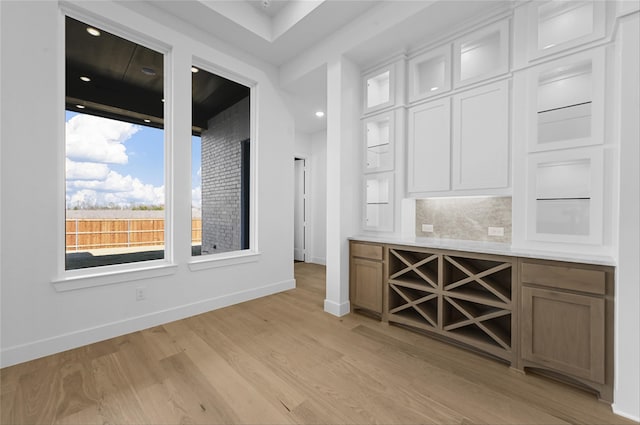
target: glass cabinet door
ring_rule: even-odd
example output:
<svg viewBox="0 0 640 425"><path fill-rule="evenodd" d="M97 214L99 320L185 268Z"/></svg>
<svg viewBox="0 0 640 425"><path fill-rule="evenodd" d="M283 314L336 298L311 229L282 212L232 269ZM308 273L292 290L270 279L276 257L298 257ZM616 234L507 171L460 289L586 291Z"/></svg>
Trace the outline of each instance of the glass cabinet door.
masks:
<svg viewBox="0 0 640 425"><path fill-rule="evenodd" d="M454 43L454 86L459 87L506 73L509 66L508 60L509 44L508 21L503 21L466 35L462 37Z"/></svg>
<svg viewBox="0 0 640 425"><path fill-rule="evenodd" d="M365 172L369 172L388 171L394 169L394 145L393 141L394 135L394 116L392 112L366 119L364 122L365 146Z"/></svg>
<svg viewBox="0 0 640 425"><path fill-rule="evenodd" d="M451 46L447 45L438 49L427 52L413 58L409 62L409 101L412 102L426 98L447 91L451 90Z"/></svg>
<svg viewBox="0 0 640 425"><path fill-rule="evenodd" d="M528 7L529 23L529 53L530 59L535 59L586 43L605 36L605 27L606 1L560 1L556 0L547 2L531 2Z"/></svg>
<svg viewBox="0 0 640 425"><path fill-rule="evenodd" d="M555 153L535 154L529 160L529 206L527 210L532 212L528 224L529 239L564 242L600 243L602 230L602 151L593 148Z"/></svg>
<svg viewBox="0 0 640 425"><path fill-rule="evenodd" d="M393 65L385 68L374 71L364 76L364 105L363 109L365 114L391 106L395 103L395 99L394 92L395 88L394 79L395 78Z"/></svg>
<svg viewBox="0 0 640 425"><path fill-rule="evenodd" d="M533 102L529 120L530 124L530 151L537 151L603 143L604 133L604 51L597 50L572 56L531 69L529 98Z"/></svg>
<svg viewBox="0 0 640 425"><path fill-rule="evenodd" d="M389 172L385 173L381 173L365 175L365 213L363 228L368 230L389 231L393 231L393 210L394 206L393 197L393 183L394 185L393 173Z"/></svg>

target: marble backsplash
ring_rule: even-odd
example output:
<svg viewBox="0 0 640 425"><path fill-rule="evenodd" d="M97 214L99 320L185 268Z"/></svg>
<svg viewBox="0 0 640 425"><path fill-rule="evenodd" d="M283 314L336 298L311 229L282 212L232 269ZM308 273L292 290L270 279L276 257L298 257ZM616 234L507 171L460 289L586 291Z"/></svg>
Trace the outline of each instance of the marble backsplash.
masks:
<svg viewBox="0 0 640 425"><path fill-rule="evenodd" d="M512 197L461 197L459 198L433 198L416 200L416 236L421 237L511 243L512 229ZM504 228L504 236L488 236L488 227ZM423 232L423 225L433 225L433 232Z"/></svg>

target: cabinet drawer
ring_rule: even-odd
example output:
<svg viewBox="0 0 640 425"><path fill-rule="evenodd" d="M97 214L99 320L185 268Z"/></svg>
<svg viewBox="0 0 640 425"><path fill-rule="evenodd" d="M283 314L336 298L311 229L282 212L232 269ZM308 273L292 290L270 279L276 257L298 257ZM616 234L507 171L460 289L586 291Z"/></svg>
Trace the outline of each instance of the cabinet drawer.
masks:
<svg viewBox="0 0 640 425"><path fill-rule="evenodd" d="M595 270L576 268L569 266L560 266L523 262L521 266L521 279L522 283L527 283L554 288L569 290L593 294L604 295L606 291L606 273L602 270Z"/></svg>
<svg viewBox="0 0 640 425"><path fill-rule="evenodd" d="M375 245L359 243L351 243L351 255L354 257L366 258L374 260L383 260L383 247L379 245Z"/></svg>

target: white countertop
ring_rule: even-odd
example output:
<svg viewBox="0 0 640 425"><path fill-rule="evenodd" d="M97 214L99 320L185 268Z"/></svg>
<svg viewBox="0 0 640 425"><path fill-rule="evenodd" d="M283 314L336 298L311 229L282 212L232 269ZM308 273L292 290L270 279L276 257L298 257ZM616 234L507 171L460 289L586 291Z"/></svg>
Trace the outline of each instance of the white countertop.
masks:
<svg viewBox="0 0 640 425"><path fill-rule="evenodd" d="M529 249L523 248L513 248L510 244L502 243L458 240L417 237L407 238L359 235L348 238L351 240L358 241L400 245L451 250L468 252L540 259L608 266L615 266L616 263L613 257L588 254L571 253L567 252Z"/></svg>

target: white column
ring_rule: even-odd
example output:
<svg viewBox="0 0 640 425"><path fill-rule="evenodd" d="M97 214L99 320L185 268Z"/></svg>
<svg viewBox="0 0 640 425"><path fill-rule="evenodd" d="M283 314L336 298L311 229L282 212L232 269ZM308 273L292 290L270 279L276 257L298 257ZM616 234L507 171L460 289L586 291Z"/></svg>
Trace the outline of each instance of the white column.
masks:
<svg viewBox="0 0 640 425"><path fill-rule="evenodd" d="M616 50L619 106L620 156L620 171L618 265L616 273L615 325L615 365L614 412L635 420L640 420L640 363L640 336L638 329L640 322L640 264L640 202L639 198L640 176L638 165L640 161L640 150L638 142L640 138L640 127L638 121L640 114L640 96L638 83L640 79L639 54L640 14L637 12L620 20Z"/></svg>
<svg viewBox="0 0 640 425"><path fill-rule="evenodd" d="M348 237L356 234L361 211L360 162L358 158L360 141L360 69L346 58L341 57L329 62L327 66L327 215L326 296L324 304L325 311L337 316L345 315L350 311L349 296L349 280Z"/></svg>
<svg viewBox="0 0 640 425"><path fill-rule="evenodd" d="M172 217L166 217L165 225L171 226L166 231L166 255L177 263L185 263L189 261L191 254L191 139L191 112L184 113L191 110L191 75L192 57L190 52L182 46L176 46L172 51L167 65L167 75L171 83L164 94L168 98L166 115L173 118L165 121L168 125L165 129L166 135L169 139L166 155L167 163L166 201L168 206L171 202L172 208L167 208L167 213Z"/></svg>

